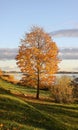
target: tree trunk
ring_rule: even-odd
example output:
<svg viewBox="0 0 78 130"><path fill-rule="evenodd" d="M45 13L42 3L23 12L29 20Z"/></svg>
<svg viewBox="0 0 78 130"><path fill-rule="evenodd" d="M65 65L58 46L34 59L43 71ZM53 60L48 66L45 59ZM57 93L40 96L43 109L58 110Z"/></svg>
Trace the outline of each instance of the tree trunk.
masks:
<svg viewBox="0 0 78 130"><path fill-rule="evenodd" d="M40 83L39 78L39 69L38 71L38 77L37 86L37 90L36 99L39 99L39 81Z"/></svg>

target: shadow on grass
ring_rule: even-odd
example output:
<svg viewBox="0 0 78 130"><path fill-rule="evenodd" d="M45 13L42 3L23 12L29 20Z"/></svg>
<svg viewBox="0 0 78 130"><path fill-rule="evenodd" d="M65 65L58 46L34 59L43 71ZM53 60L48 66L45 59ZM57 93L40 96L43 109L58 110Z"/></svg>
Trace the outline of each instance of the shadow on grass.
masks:
<svg viewBox="0 0 78 130"><path fill-rule="evenodd" d="M0 86L0 94L11 94L10 90L7 90Z"/></svg>
<svg viewBox="0 0 78 130"><path fill-rule="evenodd" d="M46 130L65 130L65 129L67 130L67 126L69 129L69 127L60 121L59 122L58 118L54 117L55 116L51 113L52 114L49 114L50 108L46 107L48 106L43 105L35 104L27 103L19 99L9 95L10 96L6 95L0 95L0 123L2 123L1 120L5 120L11 123L11 122L15 122L23 125L32 126L34 128L36 128ZM8 125L9 129L11 128L11 124ZM53 111L52 109L51 112ZM20 130L22 130L21 128ZM5 123L6 125L6 122Z"/></svg>
<svg viewBox="0 0 78 130"><path fill-rule="evenodd" d="M56 104L47 102L47 103L44 102L44 98L43 100L39 100L35 102L34 103L35 99L33 98L32 100L32 97L28 97L26 101L21 100L22 97L15 97L10 91L5 89L1 87L0 88L0 124L4 124L5 129L2 130L9 129L14 130L12 129L14 126L19 127L20 123L22 126L23 127L16 130L34 130L36 128L38 130L78 130L78 105L72 105ZM73 121L73 126L72 124ZM25 96L24 98L26 98Z"/></svg>

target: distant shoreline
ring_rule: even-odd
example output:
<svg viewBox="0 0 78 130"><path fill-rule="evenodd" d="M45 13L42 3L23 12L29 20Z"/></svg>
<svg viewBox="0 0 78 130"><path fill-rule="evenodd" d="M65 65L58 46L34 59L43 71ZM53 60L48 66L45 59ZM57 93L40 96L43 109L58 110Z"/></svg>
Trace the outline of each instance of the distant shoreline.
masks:
<svg viewBox="0 0 78 130"><path fill-rule="evenodd" d="M59 74L78 74L78 72L74 72L66 71L60 71L56 73Z"/></svg>
<svg viewBox="0 0 78 130"><path fill-rule="evenodd" d="M55 74L78 74L78 72L74 72L66 71L60 71ZM7 71L9 72L5 71L3 72L6 73L23 73L19 71Z"/></svg>

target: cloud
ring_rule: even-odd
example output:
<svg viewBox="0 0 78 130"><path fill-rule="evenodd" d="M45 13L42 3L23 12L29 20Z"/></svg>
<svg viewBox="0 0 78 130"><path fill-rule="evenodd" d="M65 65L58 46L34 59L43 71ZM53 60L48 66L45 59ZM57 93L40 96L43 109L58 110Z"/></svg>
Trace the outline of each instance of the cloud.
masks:
<svg viewBox="0 0 78 130"><path fill-rule="evenodd" d="M60 50L59 57L62 59L78 59L78 48L61 48Z"/></svg>
<svg viewBox="0 0 78 130"><path fill-rule="evenodd" d="M6 60L6 59L10 60L15 59L16 55L17 55L18 49L16 48L11 48L13 49L7 48L0 48L0 60Z"/></svg>
<svg viewBox="0 0 78 130"><path fill-rule="evenodd" d="M59 54L59 57L62 59L78 59L78 48L60 48L59 52L60 50ZM6 48L2 49L0 47L0 61L6 60L11 61L9 60L14 60L18 52L18 49L17 48L9 49L11 48L7 49L9 48L4 49ZM8 66L8 62L6 62L7 64ZM0 64L1 66L1 62ZM2 66L3 66L3 65L2 64ZM11 66L12 68L12 65ZM14 66L14 65L13 64L13 66Z"/></svg>
<svg viewBox="0 0 78 130"><path fill-rule="evenodd" d="M14 60L0 60L0 69L6 71L4 70L9 71L17 71L15 70L19 71L19 69L17 65L16 66L16 61Z"/></svg>
<svg viewBox="0 0 78 130"><path fill-rule="evenodd" d="M76 59L72 60L63 60L59 63L59 67L61 71L71 71L72 72L73 71L78 72L78 60L74 60Z"/></svg>
<svg viewBox="0 0 78 130"><path fill-rule="evenodd" d="M52 37L57 37L55 38L61 37L59 38L64 37L78 37L78 29L68 29L66 30L60 30L49 33Z"/></svg>

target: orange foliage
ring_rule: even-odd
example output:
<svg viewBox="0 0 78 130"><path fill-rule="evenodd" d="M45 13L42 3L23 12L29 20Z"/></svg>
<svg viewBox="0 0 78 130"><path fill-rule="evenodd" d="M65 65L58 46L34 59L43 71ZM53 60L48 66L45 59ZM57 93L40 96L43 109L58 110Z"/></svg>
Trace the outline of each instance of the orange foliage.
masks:
<svg viewBox="0 0 78 130"><path fill-rule="evenodd" d="M21 70L24 74L24 75L21 80L23 84L34 86L34 85L37 86L37 98L39 98L39 90L40 86L47 86L45 85L49 86L52 85L53 81L54 83L54 76L53 76L58 70L58 61L59 63L58 54L58 49L55 42L53 42L50 36L45 32L44 31L42 28L37 27L33 27L31 30L31 32L26 34L24 39L21 40L21 46L19 47L19 51L17 57L16 55L17 64Z"/></svg>
<svg viewBox="0 0 78 130"><path fill-rule="evenodd" d="M0 78L3 74L3 73L1 69L0 70Z"/></svg>
<svg viewBox="0 0 78 130"><path fill-rule="evenodd" d="M1 77L2 79L11 83L16 84L20 81L16 80L15 79L13 75L8 75L5 74L1 75Z"/></svg>
<svg viewBox="0 0 78 130"><path fill-rule="evenodd" d="M71 86L71 78L66 76L61 76L63 77L59 77L56 82L56 84L51 87L51 90L52 98L54 98L55 102L62 103L70 103L74 101L73 98L73 86Z"/></svg>

